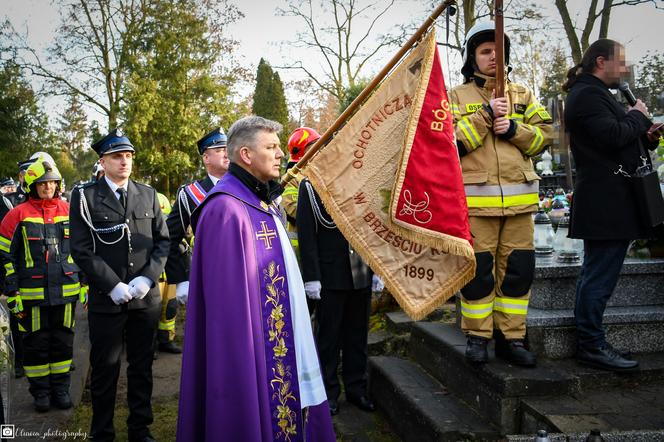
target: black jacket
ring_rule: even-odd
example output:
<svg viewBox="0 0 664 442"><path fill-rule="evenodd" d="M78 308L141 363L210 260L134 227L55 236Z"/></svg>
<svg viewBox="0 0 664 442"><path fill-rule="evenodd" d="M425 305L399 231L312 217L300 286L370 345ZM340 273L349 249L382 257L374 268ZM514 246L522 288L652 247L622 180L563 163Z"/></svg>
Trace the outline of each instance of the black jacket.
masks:
<svg viewBox="0 0 664 442"><path fill-rule="evenodd" d="M189 184L181 186L178 190L175 203L166 221L168 227L170 240L170 248L168 258L165 269L167 281L171 284L175 284L189 280L189 271L191 258L188 252L189 247L183 247L182 241L185 236L190 225L190 215L199 204L184 190ZM197 182L207 194L214 186L211 177L207 176ZM181 200L186 198L186 203Z"/></svg>
<svg viewBox="0 0 664 442"><path fill-rule="evenodd" d="M372 274L370 269L362 260L358 253L351 250L348 242L337 227L329 228L322 225L316 218L307 189L308 180L303 180L299 185L298 203L296 215L298 222L298 237L301 259L303 281L320 281L323 289L340 290L361 289L371 286ZM314 197L324 219L332 221L332 219L323 206L318 194L314 190Z"/></svg>
<svg viewBox="0 0 664 442"><path fill-rule="evenodd" d="M109 295L110 291L120 282L129 283L135 276L144 276L156 283L143 299L129 301L127 309L139 309L160 302L160 295L157 283L165 265L169 248L168 230L162 214L156 192L153 188L130 180L128 184L126 213L104 178L94 183L87 184L73 190L70 208L71 250L75 261L87 275L90 286L88 307L91 312L119 313L125 305L115 305ZM130 254L126 236L116 244L108 245L103 243L95 236L96 251L93 251L93 237L90 229L81 216L80 189L82 189L86 199L93 225L97 228L107 228L123 223L126 218L131 234L131 242L132 250ZM120 232L99 234L104 241L113 241L120 237Z"/></svg>
<svg viewBox="0 0 664 442"><path fill-rule="evenodd" d="M633 239L647 238L653 235L652 229L641 219L629 178L613 172L620 166L631 175L640 164L640 145L652 150L658 143L647 141L646 134L651 122L639 111L627 112L601 80L591 74L582 74L572 87L566 100L565 113L565 123L570 135L570 143L576 166L576 178L571 211L570 236L576 238L602 240Z"/></svg>

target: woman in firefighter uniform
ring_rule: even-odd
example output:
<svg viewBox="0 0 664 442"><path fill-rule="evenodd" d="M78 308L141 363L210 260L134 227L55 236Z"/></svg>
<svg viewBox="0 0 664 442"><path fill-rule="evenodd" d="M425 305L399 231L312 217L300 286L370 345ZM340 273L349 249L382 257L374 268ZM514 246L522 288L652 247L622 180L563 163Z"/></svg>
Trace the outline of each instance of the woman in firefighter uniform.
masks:
<svg viewBox="0 0 664 442"><path fill-rule="evenodd" d="M536 363L535 356L524 347L526 314L535 265L532 212L538 208L538 177L533 168L531 157L537 155L550 143L552 132L551 118L528 88L508 81L505 88L505 97L494 98L496 64L494 23L475 24L468 32L464 46L464 84L452 89L450 97L458 148L462 167L477 266L476 276L461 292L461 326L467 337L466 357L470 362L483 363L488 361L487 344L492 337L496 337L496 355L517 365L532 366ZM505 36L505 66L509 60L509 39Z"/></svg>
<svg viewBox="0 0 664 442"><path fill-rule="evenodd" d="M29 199L8 212L0 227L0 254L6 274L4 292L8 297L8 306L17 317L20 325L26 332L23 338L24 350L24 368L30 384L29 391L33 395L35 410L42 412L49 410L51 404L64 410L72 406L69 394L70 370L72 359L76 300L81 292L79 269L70 256L69 233L69 204L60 198L61 175L55 165L41 155L26 171L24 185Z"/></svg>

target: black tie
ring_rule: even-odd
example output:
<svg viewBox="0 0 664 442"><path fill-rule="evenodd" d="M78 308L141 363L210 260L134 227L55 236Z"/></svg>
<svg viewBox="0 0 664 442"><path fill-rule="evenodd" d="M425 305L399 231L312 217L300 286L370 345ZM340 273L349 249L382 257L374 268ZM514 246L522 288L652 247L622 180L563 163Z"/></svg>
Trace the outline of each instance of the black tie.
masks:
<svg viewBox="0 0 664 442"><path fill-rule="evenodd" d="M126 208L126 200L127 196L126 191L124 188L118 188L117 191L119 195L119 200L123 208Z"/></svg>

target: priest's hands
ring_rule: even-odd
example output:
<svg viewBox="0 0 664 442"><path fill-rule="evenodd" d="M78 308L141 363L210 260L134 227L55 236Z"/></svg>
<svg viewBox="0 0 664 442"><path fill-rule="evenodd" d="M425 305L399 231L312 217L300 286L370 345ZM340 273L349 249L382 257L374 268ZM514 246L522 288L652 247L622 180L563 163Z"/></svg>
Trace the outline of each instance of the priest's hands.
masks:
<svg viewBox="0 0 664 442"><path fill-rule="evenodd" d="M129 286L121 281L112 289L109 295L115 304L118 305L123 304L128 302L133 298L129 291Z"/></svg>
<svg viewBox="0 0 664 442"><path fill-rule="evenodd" d="M179 303L183 305L187 303L188 299L189 281L184 281L176 284L176 298Z"/></svg>
<svg viewBox="0 0 664 442"><path fill-rule="evenodd" d="M152 281L148 278L144 276L137 276L131 281L128 286L130 295L135 299L143 299L150 289L152 285Z"/></svg>
<svg viewBox="0 0 664 442"><path fill-rule="evenodd" d="M320 295L322 286L320 281L309 281L305 283L305 292L308 298L315 300L319 300L321 299Z"/></svg>

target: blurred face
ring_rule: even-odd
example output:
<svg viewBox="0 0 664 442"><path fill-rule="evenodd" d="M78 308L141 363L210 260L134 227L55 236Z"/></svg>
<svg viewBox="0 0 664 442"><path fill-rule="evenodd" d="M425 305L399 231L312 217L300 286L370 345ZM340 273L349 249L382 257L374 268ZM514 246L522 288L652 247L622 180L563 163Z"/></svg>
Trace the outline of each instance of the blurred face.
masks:
<svg viewBox="0 0 664 442"><path fill-rule="evenodd" d="M14 185L7 185L9 186L4 186L1 188L0 189L0 193L4 194L16 192L16 186Z"/></svg>
<svg viewBox="0 0 664 442"><path fill-rule="evenodd" d="M484 42L477 47L475 51L475 62L480 73L481 73L487 76L494 77L496 73L496 63L495 42Z"/></svg>
<svg viewBox="0 0 664 442"><path fill-rule="evenodd" d="M57 181L46 181L44 182L35 183L35 187L38 195L40 199L51 199L54 197L57 186Z"/></svg>
<svg viewBox="0 0 664 442"><path fill-rule="evenodd" d="M224 175L229 166L229 159L227 155L227 149L223 147L218 148L210 148L205 150L203 154L203 162L209 174L218 178Z"/></svg>
<svg viewBox="0 0 664 442"><path fill-rule="evenodd" d="M244 167L255 177L260 181L264 183L273 179L279 178L280 174L280 163L284 155L279 146L280 141L276 133L264 131L259 131L255 137L255 147L242 146L239 153Z"/></svg>
<svg viewBox="0 0 664 442"><path fill-rule="evenodd" d="M128 151L124 151L122 152L115 152L104 155L101 157L100 162L104 170L106 176L113 182L119 185L123 185L127 182L132 170L133 160L133 153Z"/></svg>
<svg viewBox="0 0 664 442"><path fill-rule="evenodd" d="M626 79L629 72L629 69L626 63L624 49L622 46L617 46L614 50L614 52L610 58L598 57L596 62L598 71L596 74L608 87L615 88L625 79Z"/></svg>

